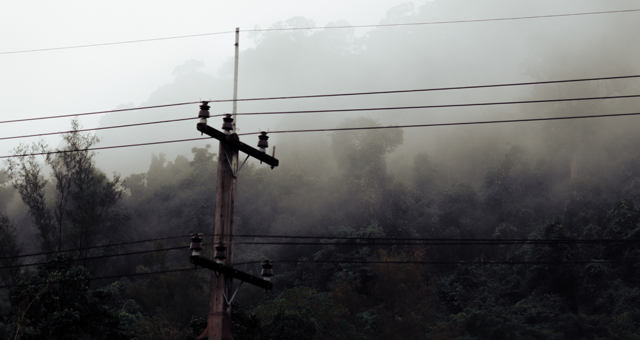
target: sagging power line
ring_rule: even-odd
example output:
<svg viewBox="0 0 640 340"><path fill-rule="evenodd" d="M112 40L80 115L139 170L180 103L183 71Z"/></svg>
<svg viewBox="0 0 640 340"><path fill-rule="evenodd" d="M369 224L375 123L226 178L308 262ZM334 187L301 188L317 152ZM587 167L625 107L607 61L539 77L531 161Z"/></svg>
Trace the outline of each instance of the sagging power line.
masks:
<svg viewBox="0 0 640 340"><path fill-rule="evenodd" d="M238 99L236 101L260 101L277 100L300 99L319 98L349 96L376 95L423 92L443 91L473 89L539 85L592 81L610 80L640 78L640 75L626 75L624 76L596 77L545 81L525 82L474 85L449 87L441 87L414 89L361 92L322 94L293 96L261 97ZM186 102L130 108L107 110L70 114L28 118L0 121L0 124L62 118L67 118L91 115L151 109L198 104L202 101L197 102ZM208 103L214 103L233 102L233 99L223 99L219 100L207 100ZM224 116L222 115L214 115L211 117ZM243 113L246 114L256 114L254 113Z"/></svg>
<svg viewBox="0 0 640 340"><path fill-rule="evenodd" d="M273 260L273 262L280 263L288 263L303 264L307 263L320 264L372 264L405 265L454 265L463 266L506 265L537 265L598 264L606 265L611 264L635 264L640 263L640 261L520 261L466 262L444 261L375 261L371 260L365 261L343 260ZM167 270L152 272L126 274L78 279L67 279L44 282L8 285L0 286L0 288L11 288L21 286L28 286L41 285L51 283L61 283L79 281L89 281L107 279L117 279L125 277L129 277L164 274L188 271L192 271L198 269L205 269L204 268L190 268ZM249 262L238 263L235 265L244 265L261 263L264 261L253 261Z"/></svg>
<svg viewBox="0 0 640 340"><path fill-rule="evenodd" d="M175 247L158 249L138 251L132 252L103 255L90 257L78 258L72 258L60 262L75 262L80 261L102 259L123 256L137 255L142 254L183 249L187 249L189 246L178 246L180 247ZM12 265L0 267L0 269L8 269L42 265L50 262L39 262L37 263L30 263L26 264Z"/></svg>
<svg viewBox="0 0 640 340"><path fill-rule="evenodd" d="M356 237L316 236L270 235L234 235L239 238L267 238L290 239L317 239L319 242L281 241L241 241L229 242L229 244L242 245L278 245L299 246L303 245L320 246L447 246L474 245L547 245L570 244L635 244L640 243L640 239L567 239L563 240L541 239L459 239L453 238L449 239L435 238L392 238L384 237L378 238ZM0 258L0 260L4 260L55 254L135 244L188 237L190 235L180 235L171 237L143 240L114 244L47 252L25 254ZM77 261L98 259L157 252L184 249L188 246L182 246L123 253L109 254L93 257L71 259L67 261ZM40 265L48 262L34 263L2 267L0 269L4 269ZM327 243L326 240L333 240Z"/></svg>
<svg viewBox="0 0 640 340"><path fill-rule="evenodd" d="M596 97L585 97L535 100L519 101L494 102L451 104L416 106L386 107L363 108L341 109L315 110L289 111L256 112L250 113L237 113L237 115L264 115L297 114L327 113L348 112L373 111L408 110L444 108L463 107L487 106L526 104L561 102L572 101L601 100L616 99L635 98L640 97L640 95L622 95L618 96ZM36 134L6 137L0 137L1 140L29 138L77 132L99 131L103 130L123 128L143 126L193 120L197 118L183 118L130 124L93 128L81 129L74 131L51 132ZM211 117L217 117L224 116L222 113Z"/></svg>
<svg viewBox="0 0 640 340"><path fill-rule="evenodd" d="M190 235L178 235L180 236L175 236L134 241L118 243L101 245L79 248L59 250L60 251L52 251L20 255L5 257L0 258L0 260L21 258L24 257L29 257L45 255L50 255L59 253L72 252L83 251L87 250L104 248L122 246L143 243L153 242L166 240L173 239L184 238Z"/></svg>
<svg viewBox="0 0 640 340"><path fill-rule="evenodd" d="M510 123L535 122L562 120L569 120L599 118L626 117L640 115L640 112L593 115L570 116L520 119L461 122L422 124L401 125L393 126L376 126L364 127L342 128L310 129L283 130L269 131L270 134L299 133L326 132L388 129L428 127L475 125ZM0 156L0 159L54 154L63 153L91 151L112 149L162 144L184 142L191 142L205 140L212 140L208 137L203 137L199 138L195 138L176 140L171 140L152 142L134 144L89 148L78 150L62 150L36 153ZM242 133L237 136L262 134L258 130L257 132Z"/></svg>
<svg viewBox="0 0 640 340"><path fill-rule="evenodd" d="M404 26L416 26L429 25L452 24L474 23L498 21L504 21L536 19L595 15L638 12L640 9L627 9L621 10L587 12L526 16L480 19L458 20L440 21L409 23L380 24L360 25L348 25L317 27L299 27L256 29L242 30L242 32L257 32L280 31L309 30L340 29L363 28L393 27ZM166 37L141 39L115 42L99 43L69 46L45 48L22 50L0 52L0 55L17 54L39 52L74 49L128 44L167 40L172 40L234 33L236 31L222 31L215 32L185 35Z"/></svg>

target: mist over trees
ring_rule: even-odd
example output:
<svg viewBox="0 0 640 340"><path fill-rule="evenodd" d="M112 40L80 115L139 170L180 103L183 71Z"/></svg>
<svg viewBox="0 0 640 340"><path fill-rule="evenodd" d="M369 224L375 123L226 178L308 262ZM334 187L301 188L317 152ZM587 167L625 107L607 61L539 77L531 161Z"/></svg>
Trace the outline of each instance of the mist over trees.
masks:
<svg viewBox="0 0 640 340"><path fill-rule="evenodd" d="M241 270L258 276L260 260L275 259L274 290L267 295L255 287L241 287L233 307L233 329L235 339L631 339L640 336L640 278L638 274L640 231L640 140L636 116L434 128L385 129L270 135L281 165L274 169L249 161L239 173L235 232L240 235L318 236L323 238L292 244L236 244L235 260ZM127 148L91 153L87 147L199 137L195 128L196 105L150 110L117 112L103 116L100 126L191 117L191 121L82 134L76 120L54 155L10 158L0 170L0 280L11 289L0 289L0 339L72 338L89 339L195 339L207 324L209 271L191 269L186 248L191 232L213 233L217 161L217 141L165 144L160 148ZM354 29L282 30L250 33L255 46L240 53L240 98L424 88L639 74L637 23L626 17L603 16L512 23L532 29L527 35L498 23L487 23L479 35L471 24L379 27L357 36ZM637 112L637 98L425 110L388 110L352 113L238 116L239 133L265 130L376 126ZM610 96L638 93L639 82L627 79L504 88L239 103L240 112L253 112L399 106ZM159 87L141 106L231 98L232 60L215 75L204 73L202 61L189 60L174 69L175 82ZM418 8L406 4L391 9L381 23L431 22L434 10L453 12L457 2L432 2ZM272 25L279 29L317 25L307 18L295 17ZM471 244L411 245L405 239L477 241ZM39 142L15 149L15 154L53 151ZM230 111L230 103L210 103L214 114ZM489 241L529 240L523 243L485 244ZM266 242L273 239L250 237L242 241ZM26 253L45 253L35 258L17 257ZM221 121L215 116L208 123L217 129ZM258 143L249 136L240 137L246 144ZM132 241L149 239L155 242L127 244ZM339 21L326 26L348 25Z"/></svg>

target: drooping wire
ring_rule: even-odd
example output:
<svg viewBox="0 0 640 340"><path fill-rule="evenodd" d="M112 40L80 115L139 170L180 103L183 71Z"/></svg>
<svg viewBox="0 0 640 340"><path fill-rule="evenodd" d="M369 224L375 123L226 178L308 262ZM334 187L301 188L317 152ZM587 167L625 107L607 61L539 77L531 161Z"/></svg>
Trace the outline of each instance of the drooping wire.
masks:
<svg viewBox="0 0 640 340"><path fill-rule="evenodd" d="M429 124L417 124L389 126L377 126L363 127L341 128L309 129L282 130L270 131L269 134L299 133L322 132L350 131L361 130L395 129L402 128L434 127L451 126L476 125L510 123L535 122L561 120L570 120L596 118L607 118L616 117L635 116L640 115L640 112L632 112L630 113L607 114L595 115L572 116L537 118L532 118L505 120L474 121L470 122L435 123ZM0 159L44 155L73 152L103 150L132 147L153 145L182 142L190 142L204 140L211 140L211 137L196 138L176 140L172 140L113 146L88 148L80 150L62 150L47 152L0 156ZM260 131L238 134L239 136L260 134Z"/></svg>
<svg viewBox="0 0 640 340"><path fill-rule="evenodd" d="M319 98L347 96L374 95L425 92L474 89L504 87L553 84L562 83L592 81L624 79L639 78L640 75L627 75L625 76L597 77L572 79L526 82L477 85L448 87L425 88L419 89L398 90L363 92L324 94L292 96L264 97L237 99L237 101L256 101L279 100L296 99ZM0 124L62 118L119 112L152 109L197 104L202 102L186 102L131 108L98 111L81 113L39 117L0 121ZM232 102L234 99L225 99L221 100L206 100L210 103ZM246 114L258 114L256 113L243 113ZM592 99L602 99L600 97Z"/></svg>
<svg viewBox="0 0 640 340"><path fill-rule="evenodd" d="M309 110L297 111L282 111L264 112L242 113L237 113L237 115L263 115L296 114L324 113L343 112L377 111L388 110L406 110L425 109L442 108L463 107L482 106L505 105L522 104L543 103L573 101L598 100L611 99L636 98L640 97L640 95L627 95L603 97L587 97L573 98L551 99L520 101L498 102L476 103L452 104L417 106L389 107L362 108L348 109ZM29 138L76 132L84 132L123 128L168 123L198 119L195 116L188 118L184 118L158 121L112 126L94 128L80 129L75 131L53 132L18 136L4 137L0 137L0 140ZM225 116L221 114L210 116L212 117Z"/></svg>
<svg viewBox="0 0 640 340"><path fill-rule="evenodd" d="M345 131L366 130L389 129L406 128L429 127L454 126L473 125L495 124L506 123L538 122L543 121L566 120L613 117L634 116L640 115L640 112L633 112L631 113L608 114L596 115L572 116L521 119L505 120L474 121L470 122L439 123L427 124L398 125L396 126L378 126L364 127L342 128L312 129L282 130L269 131L270 134L291 133L327 132ZM252 132L248 133L238 134L239 135L253 135L261 133L259 132Z"/></svg>
<svg viewBox="0 0 640 340"><path fill-rule="evenodd" d="M73 258L61 261L59 262L75 262L80 261L102 259L123 256L136 255L141 254L158 252L185 249L189 246L180 246L178 247L164 248L158 249L138 251L132 252L112 254L96 256L81 258ZM42 265L50 262L39 262L37 263L33 263L13 265L6 266L0 267L0 269L8 269L24 267Z"/></svg>
<svg viewBox="0 0 640 340"><path fill-rule="evenodd" d="M30 286L55 283L60 283L78 281L89 281L105 279L117 279L125 277L133 277L138 276L153 275L170 273L187 271L194 270L191 268L184 268L186 269L181 269L165 270L153 272L139 273L125 274L109 276L98 277L77 279L67 279L51 281L39 283L31 283L8 285L0 286L0 288L8 288L24 286ZM202 269L201 267L197 269Z"/></svg>
<svg viewBox="0 0 640 340"><path fill-rule="evenodd" d="M440 24L452 24L473 23L499 21L524 20L531 19L551 18L564 17L594 15L622 13L627 13L640 11L640 9L628 9L624 10L620 10L572 13L513 17L497 18L459 20L406 23L384 24L358 25L347 25L320 27L298 27L257 29L241 30L241 32L257 32L280 31L307 30L342 29L361 28L393 27L404 26L439 25ZM235 33L235 31L223 31L217 32L165 37L141 39L116 42L100 43L59 47L44 48L36 49L10 51L0 52L1 55L40 52L104 46L138 43L155 41L179 39L199 37Z"/></svg>
<svg viewBox="0 0 640 340"><path fill-rule="evenodd" d="M279 241L242 241L232 242L236 245L286 245L297 246L302 245L325 246L392 246L404 245L423 246L427 245L432 246L486 245L546 245L569 244L635 244L640 243L640 239L570 239L562 240L540 239L467 239L417 238L394 238L382 237L378 238L356 237L312 236L277 235L233 235L237 238L268 238L291 239L314 239L323 240L319 242ZM50 252L33 253L0 258L2 260L48 255L58 253L70 252L151 242L155 241L180 238L186 238L191 235L181 235L177 236L136 241L66 250ZM187 246L165 248L116 254L110 254L93 257L73 259L67 261L77 261L98 259L139 254L174 250L187 248ZM5 269L45 264L45 262L1 267L0 269ZM325 240L333 240L333 242L322 242ZM204 236L214 236L208 234Z"/></svg>
<svg viewBox="0 0 640 340"><path fill-rule="evenodd" d="M330 260L273 260L274 263L296 263L294 264L315 263L348 264L378 264L401 265L456 265L460 266L509 265L542 265L587 264L635 264L640 263L640 261L503 261L481 262L466 262L444 261L376 261ZM124 277L164 274L169 273L189 271L194 270L191 268L185 268L183 269L166 270L154 272L127 274L89 278L75 279L68 279L37 283L31 283L10 285L0 286L0 288L10 288L20 286L30 286L54 283L59 283L77 281L86 281L106 279L116 279ZM252 262L238 263L237 265L258 263L263 261L250 261ZM205 269L201 267L196 269Z"/></svg>
<svg viewBox="0 0 640 340"><path fill-rule="evenodd" d="M67 252L72 252L103 248L120 246L151 242L173 239L180 238L185 238L191 235L178 235L180 236L175 236L158 238L117 243L87 247L71 249L66 249L58 251L52 251L20 255L5 257L0 258L0 260L13 259L17 258L37 256L46 255L50 255L58 253Z"/></svg>

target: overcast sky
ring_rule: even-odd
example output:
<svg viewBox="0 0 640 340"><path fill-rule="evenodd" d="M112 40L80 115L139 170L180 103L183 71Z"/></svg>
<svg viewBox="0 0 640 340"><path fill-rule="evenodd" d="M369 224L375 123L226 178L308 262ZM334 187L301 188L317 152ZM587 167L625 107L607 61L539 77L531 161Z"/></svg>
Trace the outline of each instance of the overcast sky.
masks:
<svg viewBox="0 0 640 340"><path fill-rule="evenodd" d="M63 1L3 1L0 7L0 52L4 52L156 38L226 31L232 31L237 27L248 30L257 26L265 28L276 22L296 16L304 16L314 20L319 27L336 20L347 20L352 24L374 24L379 22L389 8L401 3L411 2L404 0L296 1L165 1ZM214 73L226 59L233 55L234 36L229 34L202 37L65 50L0 55L0 120L54 115L113 109L120 104L131 103L138 105L146 100L155 89L173 80L171 74L175 67L190 59L204 60L207 71ZM68 118L38 123L14 124L1 126L2 136L18 134L47 132L69 128ZM0 154L5 155L17 144L13 141L1 141ZM97 125L99 117L81 118L85 128ZM243 34L242 49L252 46L251 41ZM53 142L57 138L47 138Z"/></svg>
<svg viewBox="0 0 640 340"><path fill-rule="evenodd" d="M3 1L0 7L0 53L6 52L114 42L228 31L258 27L266 28L276 22L300 15L311 19L320 27L334 21L342 20L354 25L379 24L391 7L410 2L417 8L426 1L386 0L311 1L131 1L60 1ZM113 109L122 104L140 105L159 87L172 81L171 71L189 59L203 60L208 73L216 73L220 67L233 53L233 33L199 37L95 47L0 55L0 120L68 114ZM430 21L494 18L639 8L639 1L562 1L492 1L502 6L480 6L478 1L455 1L458 7L435 6ZM69 118L43 121L0 125L0 137L66 130L69 126ZM19 141L0 141L0 155L8 155ZM85 128L97 126L100 116L81 118ZM244 33L241 38L241 49L253 47L251 40ZM481 34L482 26L469 27L469 34ZM54 146L59 142L59 137L49 137L48 141ZM518 74L502 78L517 81ZM367 29L357 29L356 35L363 35ZM436 0L429 4L444 4L444 0Z"/></svg>

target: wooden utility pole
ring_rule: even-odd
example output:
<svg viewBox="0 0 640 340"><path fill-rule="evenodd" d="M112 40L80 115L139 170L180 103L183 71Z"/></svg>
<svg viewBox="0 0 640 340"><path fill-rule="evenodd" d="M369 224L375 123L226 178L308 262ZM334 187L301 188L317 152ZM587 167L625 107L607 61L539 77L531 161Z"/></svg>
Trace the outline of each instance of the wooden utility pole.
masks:
<svg viewBox="0 0 640 340"><path fill-rule="evenodd" d="M226 267L233 268L233 239L235 223L235 209L237 181L234 175L237 169L238 150L226 143L220 142L218 162L216 205L214 245L223 244L227 246L227 257L225 263ZM230 328L231 322L231 306L226 303L225 295L230 298L232 294L232 277L211 271L210 310L208 317L208 339L215 340L226 339L233 339ZM237 134L228 137L237 138Z"/></svg>
<svg viewBox="0 0 640 340"><path fill-rule="evenodd" d="M236 115L237 111L237 101L238 79L239 53L239 27L237 27L235 37L235 49L234 72L234 79L233 102L233 116L232 114L233 122L233 133L237 133L236 129L237 117Z"/></svg>
<svg viewBox="0 0 640 340"><path fill-rule="evenodd" d="M191 262L212 270L211 277L210 308L207 319L207 328L198 339L219 340L233 340L231 332L231 302L236 293L232 291L233 278L267 289L271 289L273 285L270 281L271 271L271 264L267 261L263 267L267 270L261 279L233 269L234 249L235 211L238 168L238 152L242 151L255 158L273 167L278 166L278 160L265 153L268 138L264 132L260 137L259 150L241 142L236 132L235 117L237 107L238 53L239 29L236 28L234 84L233 119L231 114L227 114L222 128L224 132L214 129L206 124L206 119L210 117L208 102L203 102L199 116L202 120L197 125L197 130L220 141L218 156L217 187L216 198L215 223L213 244L216 250L215 255L216 262L200 257L201 246L198 236L192 239L192 248Z"/></svg>
<svg viewBox="0 0 640 340"><path fill-rule="evenodd" d="M202 258L199 254L199 248L192 243L192 250L198 250L196 254L192 254L191 263L212 269L210 301L210 309L207 320L207 330L197 339L220 340L232 340L231 329L231 308L230 304L235 294L232 290L233 278L267 289L272 289L272 284L269 280L270 272L261 279L234 269L233 264L235 213L236 194L238 169L238 152L242 151L255 158L273 167L278 166L280 162L273 157L244 143L240 142L237 134L224 133L201 122L197 124L197 130L220 141L218 164L214 245L216 249L215 255L217 262ZM230 132L232 128L231 123L231 114L224 118L223 130ZM200 108L208 108L206 101ZM259 137L266 140L266 133ZM267 266L262 268L269 268L270 264L266 262ZM202 117L205 110L201 110ZM208 110L206 115L208 119ZM226 251L222 248L226 247Z"/></svg>

